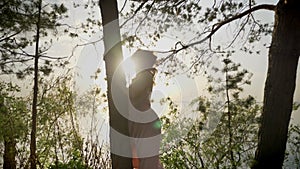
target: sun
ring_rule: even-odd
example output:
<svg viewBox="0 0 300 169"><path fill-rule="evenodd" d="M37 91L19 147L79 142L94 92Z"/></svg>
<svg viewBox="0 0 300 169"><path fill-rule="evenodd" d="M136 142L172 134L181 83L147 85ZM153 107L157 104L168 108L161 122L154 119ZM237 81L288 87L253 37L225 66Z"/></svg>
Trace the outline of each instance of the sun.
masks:
<svg viewBox="0 0 300 169"><path fill-rule="evenodd" d="M126 59L125 57L122 63L122 67L125 74L127 85L128 86L131 82L131 80L135 77L136 73L136 67L134 61L130 58L132 57L127 57Z"/></svg>

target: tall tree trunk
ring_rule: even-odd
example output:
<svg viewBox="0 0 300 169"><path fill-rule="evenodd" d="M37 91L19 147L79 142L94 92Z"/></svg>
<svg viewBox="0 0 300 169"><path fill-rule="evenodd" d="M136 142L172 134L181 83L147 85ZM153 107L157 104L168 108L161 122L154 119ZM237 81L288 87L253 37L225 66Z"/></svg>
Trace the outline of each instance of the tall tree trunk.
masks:
<svg viewBox="0 0 300 169"><path fill-rule="evenodd" d="M112 94L112 90L116 90L120 91L119 96L125 98L126 93L121 91L126 88L125 76L123 72L116 72L117 68L121 63L123 59L121 44L120 30L118 18L118 13L117 0L100 0L99 2L102 18L103 31L103 35L105 51L104 58L106 67L106 71L108 91L109 120L110 126L110 141L111 151L112 165L113 169L132 169L132 165L131 158L127 155L131 154L128 130L128 120L120 112L120 109L117 109L116 100L113 100ZM117 82L112 85L113 75ZM127 111L126 108L122 107L122 111ZM126 99L122 100L126 105L127 103ZM123 155L124 151L126 153Z"/></svg>
<svg viewBox="0 0 300 169"><path fill-rule="evenodd" d="M292 110L293 98L295 88L297 68L300 51L300 2L296 0L280 0L277 6L275 17L275 23L272 37L272 41L269 53L269 59L268 72L265 86L264 97L264 104L259 135L258 147L256 151L254 169L265 169L267 168L278 169L282 168L285 153L289 123Z"/></svg>
<svg viewBox="0 0 300 169"><path fill-rule="evenodd" d="M227 124L229 137L228 144L229 151L230 157L230 162L232 166L232 169L236 169L236 162L234 156L232 141L233 139L232 140L233 135L232 131L231 120L232 115L231 111L231 102L229 94L229 82L228 67L228 63L225 63L225 70L226 86L226 94L227 112L228 122Z"/></svg>
<svg viewBox="0 0 300 169"><path fill-rule="evenodd" d="M40 28L41 12L42 0L39 0L38 5L38 17L36 25L37 30L36 33L36 43L35 50L34 69L34 80L33 93L32 112L32 118L31 131L30 150L30 167L31 169L35 169L37 168L36 163L37 165L36 148L36 137L37 117L37 107L38 87L38 74L39 68L38 70L39 52L39 46Z"/></svg>
<svg viewBox="0 0 300 169"><path fill-rule="evenodd" d="M16 159L15 161L16 153L16 142L14 138L12 137L5 137L4 140L4 151L3 162L4 160L3 167L5 169L16 169Z"/></svg>

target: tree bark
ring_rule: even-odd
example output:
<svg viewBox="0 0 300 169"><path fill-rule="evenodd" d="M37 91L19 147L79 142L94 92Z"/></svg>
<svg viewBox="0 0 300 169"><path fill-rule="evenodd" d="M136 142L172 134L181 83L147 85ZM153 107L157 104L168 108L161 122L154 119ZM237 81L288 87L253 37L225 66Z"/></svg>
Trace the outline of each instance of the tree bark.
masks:
<svg viewBox="0 0 300 169"><path fill-rule="evenodd" d="M4 151L3 162L4 160L3 167L5 169L16 169L16 159L15 161L16 153L16 142L14 138L10 137L5 137L4 140Z"/></svg>
<svg viewBox="0 0 300 169"><path fill-rule="evenodd" d="M32 110L32 114L31 121L32 119L31 130L30 149L30 167L31 169L35 169L37 168L36 145L36 138L37 118L37 108L38 88L38 75L39 67L38 69L39 53L39 45L40 29L42 1L43 0L39 0L38 5L38 16L36 26L37 29L36 34L36 44L35 49L34 68L34 80L33 93Z"/></svg>
<svg viewBox="0 0 300 169"><path fill-rule="evenodd" d="M120 115L120 109L117 109L116 103L112 96L112 90L120 90L120 97L129 98L125 96L127 94L121 90L126 88L125 76L123 72L116 71L118 67L121 63L123 59L121 44L120 27L119 28L117 0L100 0L99 2L102 18L103 32L103 36L105 51L104 58L106 69L107 85L108 89L107 93L109 110L110 137L110 144L112 163L112 169L132 169L132 162L130 156L128 156L131 152L129 139L128 124L128 120L124 116L124 112ZM113 76L116 80L117 85L112 85ZM123 111L127 111L126 108L122 107ZM122 154L122 152L126 152L127 156ZM112 133L117 133L121 135L118 136ZM126 99L123 103L127 104Z"/></svg>
<svg viewBox="0 0 300 169"><path fill-rule="evenodd" d="M252 168L255 169L264 169L268 168L277 169L281 169L284 161L288 130L292 109L294 92L295 88L297 68L300 51L300 3L296 0L280 0L277 5L275 17L275 23L272 37L272 41L269 53L268 73L265 85L264 98L264 104L259 135L258 147L256 151L255 159L255 163Z"/></svg>

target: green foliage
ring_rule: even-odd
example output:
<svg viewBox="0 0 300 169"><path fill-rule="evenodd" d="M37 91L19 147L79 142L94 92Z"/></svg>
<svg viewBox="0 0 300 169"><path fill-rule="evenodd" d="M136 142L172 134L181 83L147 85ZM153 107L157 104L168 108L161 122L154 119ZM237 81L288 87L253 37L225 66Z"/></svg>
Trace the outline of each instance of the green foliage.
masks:
<svg viewBox="0 0 300 169"><path fill-rule="evenodd" d="M78 130L78 125L77 114L75 113L74 94L70 87L71 85L71 77L68 76L51 79L52 80L41 79L38 108L39 112L38 116L37 135L37 153L39 165L46 168L50 167L56 167L55 163L62 168L70 166L80 168L87 168L86 162L84 159L83 140ZM29 139L28 137L30 129L30 102L27 101L31 99L23 96L19 87L10 83L1 82L0 85L0 141L2 142L5 137L13 138L17 144L17 152L16 156L17 162L17 168L25 168L28 161L29 153Z"/></svg>
<svg viewBox="0 0 300 169"><path fill-rule="evenodd" d="M161 159L166 169L171 168L228 168L248 168L253 165L255 151L257 144L257 138L260 119L261 105L257 103L254 97L250 95L242 98L243 85L250 85L251 73L241 68L241 65L234 62L229 58L230 54L224 55L222 60L223 68L212 67L214 75L209 76L209 91L212 95L212 98L200 97L194 99L191 103L195 111L200 114L196 120L184 119L178 120L183 112L179 112L176 104L169 98L165 100L169 105L169 113L162 117L163 129L168 132L164 134L163 145ZM300 138L299 126L292 125L289 130L289 134L286 153L285 168L299 168L300 150L299 138ZM295 110L299 106L295 102L294 106ZM209 130L213 126L213 131Z"/></svg>
<svg viewBox="0 0 300 169"><path fill-rule="evenodd" d="M5 144L5 148L12 150L8 153L11 155L2 158L7 162L13 160L15 157L15 155L18 155L18 161L25 164L24 156L19 155L27 150L21 149L22 148L15 150L15 145L19 145L20 140L25 140L28 135L29 129L29 118L28 114L29 110L28 100L26 98L20 97L20 87L12 83L0 81L0 143L9 142L13 144L9 145ZM2 154L4 152L1 152L1 156Z"/></svg>
<svg viewBox="0 0 300 169"><path fill-rule="evenodd" d="M289 129L288 138L287 144L285 157L284 168L288 168L299 169L300 167L300 140L300 126L299 124L297 125L290 125Z"/></svg>
<svg viewBox="0 0 300 169"><path fill-rule="evenodd" d="M293 111L295 111L299 109L300 105L299 101L297 104L297 102L293 104Z"/></svg>
<svg viewBox="0 0 300 169"><path fill-rule="evenodd" d="M56 78L44 78L40 79L40 87L38 107L39 112L37 122L37 153L39 165L44 168L92 168L110 168L110 158L108 148L103 144L99 144L94 140L84 139L79 131L79 124L78 119L80 115L77 111L78 106L84 110L84 103L89 109L91 105L86 103L81 102L80 105L75 104L75 94L71 87L72 85L71 76L64 76ZM0 87L0 134L0 142L3 142L4 137L12 137L16 140L17 146L17 152L16 156L17 162L17 168L26 168L27 161L29 156L29 149L30 113L30 98L24 97L16 97L21 94L20 87L16 86L11 83L0 82ZM105 102L105 95L96 90L93 94L99 96L100 102ZM90 113L85 108L85 112L80 112L86 116ZM99 138L95 131L91 137ZM93 101L93 97L89 97Z"/></svg>
<svg viewBox="0 0 300 169"><path fill-rule="evenodd" d="M65 163L61 162L56 162L56 164L54 164L50 165L49 169L90 169L92 168L88 167L85 165L83 160L82 157L81 157L79 152L74 152L73 154L73 158L69 161Z"/></svg>
<svg viewBox="0 0 300 169"><path fill-rule="evenodd" d="M233 51L228 51L227 54L222 54L222 64L225 66L221 69L220 69L216 67L212 67L213 72L216 74L220 72L225 76L225 77L224 81L221 77L215 79L211 76L208 77L208 81L211 82L215 82L214 86L210 86L208 90L209 92L217 94L218 93L223 92L227 90L230 91L231 94L233 98L237 98L239 97L239 93L243 91L243 85L250 85L251 83L250 78L252 77L252 73L250 73L246 70L245 69L241 69L241 64L237 64L233 62L230 58L230 56L235 52Z"/></svg>
<svg viewBox="0 0 300 169"><path fill-rule="evenodd" d="M174 124L180 126L176 131L180 133L184 130L188 129L185 136L177 142L168 142L172 146L168 151L164 151L162 158L165 168L244 168L250 166L254 157L254 151L256 147L257 139L256 141L259 119L259 114L261 110L261 106L256 103L255 99L251 96L241 98L239 94L242 90L242 85L250 83L248 72L240 69L240 65L236 64L227 57L222 60L224 67L221 69L213 68L217 73L226 74L224 79L210 77L210 83L212 83L210 91L214 96L210 99L203 97L196 98L191 104L196 106L195 111L199 113L197 120L189 121L185 123ZM167 119L163 118L163 127L168 125L174 121L180 112L176 115ZM231 94L232 100L225 97L227 92ZM214 127L212 131L208 130ZM171 111L175 109L171 107Z"/></svg>
<svg viewBox="0 0 300 169"><path fill-rule="evenodd" d="M26 100L20 97L17 97L14 95L20 92L20 88L18 86L14 85L11 83L0 82L0 140L2 140L6 137L12 138L15 139L20 139L20 138L25 136L28 130L26 122L26 118L28 110L27 107Z"/></svg>
<svg viewBox="0 0 300 169"><path fill-rule="evenodd" d="M111 168L111 161L109 147L107 144L107 140L104 139L102 134L103 130L106 134L107 130L105 123L106 119L108 112L107 101L107 97L106 93L99 88L99 86L95 85L89 90L79 96L76 97L76 109L77 115L81 117L81 122L88 124L84 130L86 134L83 141L84 142L82 155L86 166L92 168L100 168L107 169ZM95 75L90 77L96 80L100 72L100 68L95 73Z"/></svg>
<svg viewBox="0 0 300 169"><path fill-rule="evenodd" d="M62 77L48 81L45 79L42 80L40 84L40 91L38 107L39 111L38 117L37 148L37 152L40 162L44 167L56 161L62 160L63 162L68 161L74 158L74 151L76 150L80 152L83 148L82 139L78 131L78 125L76 113L75 114L74 93L70 87L70 77L66 76L67 77Z"/></svg>

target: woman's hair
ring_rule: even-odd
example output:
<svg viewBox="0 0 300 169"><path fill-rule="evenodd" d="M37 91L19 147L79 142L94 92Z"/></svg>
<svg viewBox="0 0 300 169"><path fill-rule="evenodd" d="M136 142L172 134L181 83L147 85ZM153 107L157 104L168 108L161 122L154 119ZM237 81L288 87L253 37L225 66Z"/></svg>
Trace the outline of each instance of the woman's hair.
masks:
<svg viewBox="0 0 300 169"><path fill-rule="evenodd" d="M142 50L143 49L138 49L131 57L134 62L135 62L137 71L138 72L145 70L151 68L149 69L153 68L153 67L156 62L157 57L154 55L152 51Z"/></svg>

